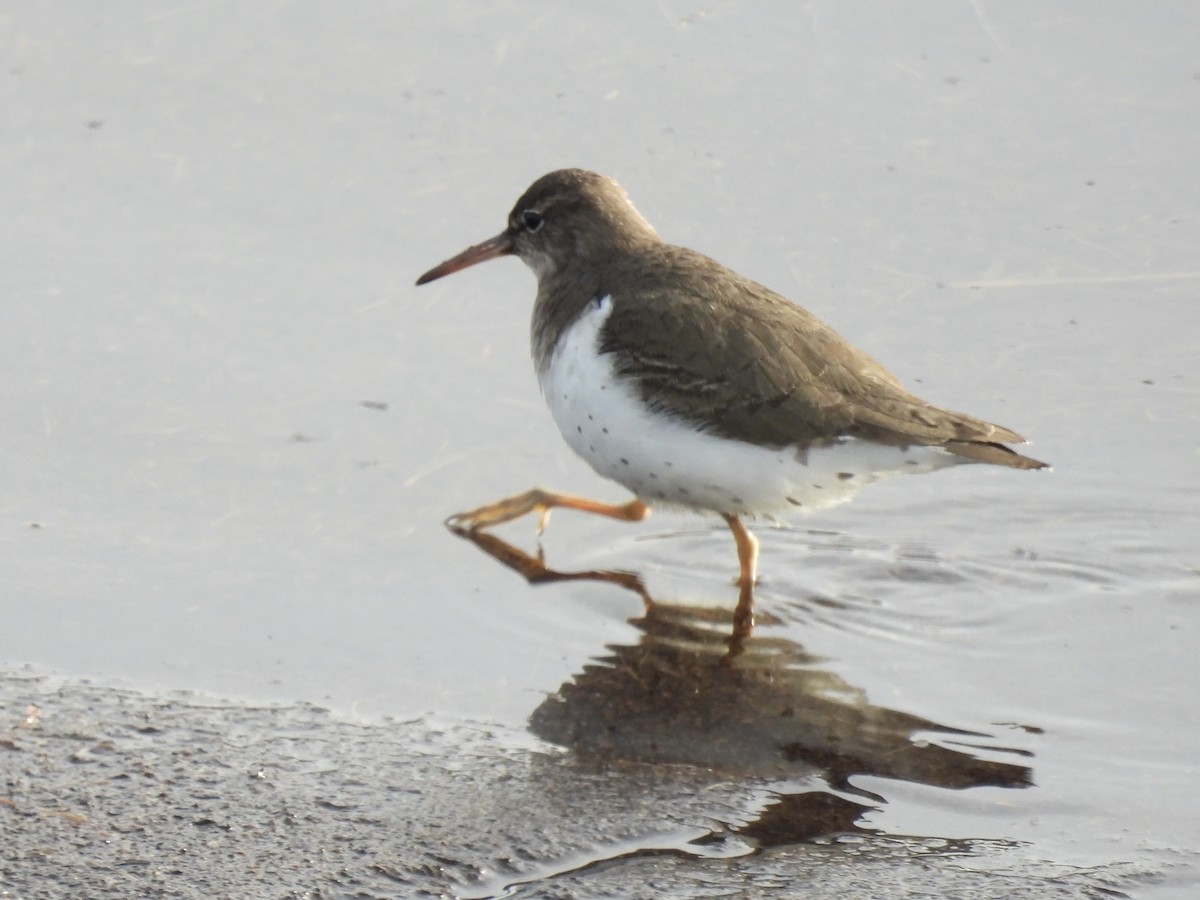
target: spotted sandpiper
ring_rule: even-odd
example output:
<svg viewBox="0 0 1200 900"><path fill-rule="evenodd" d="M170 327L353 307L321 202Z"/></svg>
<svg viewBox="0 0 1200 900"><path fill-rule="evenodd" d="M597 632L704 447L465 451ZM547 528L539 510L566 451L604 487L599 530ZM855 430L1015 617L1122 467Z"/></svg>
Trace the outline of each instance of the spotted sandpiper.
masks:
<svg viewBox="0 0 1200 900"><path fill-rule="evenodd" d="M418 286L492 258L515 254L533 270L539 282L532 318L532 349L538 380L555 421L568 444L601 475L628 487L636 499L617 505L537 489L452 517L447 523L458 532L474 533L536 510L544 519L552 507L565 507L628 521L642 520L656 504L718 513L730 527L737 547L744 599L755 582L758 544L741 519L819 508L848 500L859 488L896 474L926 472L963 463L988 463L1022 470L1046 466L1005 446L1025 439L1007 428L931 405L905 390L889 372L806 310L697 252L663 242L614 180L582 169L551 171L533 183L512 208L505 231L432 268L417 280Z"/></svg>

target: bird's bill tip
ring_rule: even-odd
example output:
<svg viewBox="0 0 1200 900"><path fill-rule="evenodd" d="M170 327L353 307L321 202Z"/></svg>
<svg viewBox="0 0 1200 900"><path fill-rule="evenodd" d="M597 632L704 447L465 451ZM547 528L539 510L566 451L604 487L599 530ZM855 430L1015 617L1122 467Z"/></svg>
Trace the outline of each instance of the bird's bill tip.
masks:
<svg viewBox="0 0 1200 900"><path fill-rule="evenodd" d="M432 268L417 279L416 285L421 285L454 273L468 267L485 261L514 253L514 245L510 235L505 232L492 238L468 248L462 252Z"/></svg>

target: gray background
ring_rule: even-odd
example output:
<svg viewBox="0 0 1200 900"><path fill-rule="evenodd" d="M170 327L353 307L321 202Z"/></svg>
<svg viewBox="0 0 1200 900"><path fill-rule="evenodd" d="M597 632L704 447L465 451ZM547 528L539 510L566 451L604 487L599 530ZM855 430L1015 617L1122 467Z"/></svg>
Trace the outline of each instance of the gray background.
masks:
<svg viewBox="0 0 1200 900"><path fill-rule="evenodd" d="M621 500L564 447L536 391L526 339L534 279L515 261L497 261L418 290L411 281L436 262L500 230L512 201L543 171L574 164L615 176L663 237L704 251L809 307L931 401L996 420L1037 439L1031 453L1056 465L1051 475L965 469L888 483L792 529L762 530L764 633L801 645L876 703L989 736L1033 754L1034 791L957 791L863 778L887 802L869 821L887 833L1023 841L1065 867L1134 862L1170 871L1167 893L1193 878L1197 838L1196 614L1200 585L1200 306L1200 15L1193 3L599 4L581 8L514 3L10 3L0 13L0 164L0 660L157 691L184 688L251 700L313 700L361 720L432 713L519 730L538 703L611 645L635 641L636 598L600 584L531 588L440 527L445 516L535 485ZM734 550L719 523L663 513L632 526L557 514L544 540L549 561L563 568L616 567L641 571L654 594L695 605L731 606ZM532 548L532 522L504 533Z"/></svg>

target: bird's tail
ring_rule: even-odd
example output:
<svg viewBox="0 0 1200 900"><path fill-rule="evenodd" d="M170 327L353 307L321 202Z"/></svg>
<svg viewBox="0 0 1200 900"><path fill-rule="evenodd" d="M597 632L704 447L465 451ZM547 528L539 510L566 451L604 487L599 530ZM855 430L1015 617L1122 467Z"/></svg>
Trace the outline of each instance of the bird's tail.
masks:
<svg viewBox="0 0 1200 900"><path fill-rule="evenodd" d="M970 441L948 441L943 445L947 451L970 460L1020 469L1036 469L1049 468L1048 464L1023 455L1003 444L992 442Z"/></svg>

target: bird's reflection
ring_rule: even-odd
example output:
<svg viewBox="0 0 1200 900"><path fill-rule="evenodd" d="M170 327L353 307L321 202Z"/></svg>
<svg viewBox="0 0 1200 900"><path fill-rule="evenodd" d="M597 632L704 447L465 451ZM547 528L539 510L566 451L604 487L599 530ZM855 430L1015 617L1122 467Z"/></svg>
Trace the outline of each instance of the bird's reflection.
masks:
<svg viewBox="0 0 1200 900"><path fill-rule="evenodd" d="M595 581L615 584L637 594L641 599L648 614L656 605L640 575L630 571L606 570L561 571L547 567L539 549L536 557L483 529L457 526L452 519L446 523L452 532L473 543L487 554L523 577L532 585L568 581ZM739 599L725 632L726 658L740 654L753 629L754 622L753 603L753 586L746 585L739 589Z"/></svg>
<svg viewBox="0 0 1200 900"><path fill-rule="evenodd" d="M581 760L630 760L703 766L726 778L771 779L776 798L751 821L739 824L734 833L761 849L846 833L874 831L862 824L863 815L887 800L854 784L853 775L873 775L951 789L987 786L1026 787L1033 783L1026 752L970 744L988 737L869 703L863 691L848 684L790 639L761 634L774 623L764 617L757 635L746 637L735 656L728 650L734 612L653 602L635 625L643 632L637 644L608 647L610 654L591 663L532 712L530 728L539 737L574 750ZM993 758L1014 756L1023 762Z"/></svg>
<svg viewBox="0 0 1200 900"><path fill-rule="evenodd" d="M756 633L743 610L667 603L651 597L638 575L622 571L559 572L485 531L469 537L486 552L533 581L594 580L617 584L640 595L645 603L645 615L631 622L642 632L636 644L608 646L608 654L591 662L532 713L529 727L539 737L575 751L581 758L684 764L710 768L728 777L767 778L789 784L756 820L738 830L761 847L857 829L862 812L886 800L851 782L855 775L877 776L951 789L988 786L1018 788L1033 784L1027 751L994 747L986 734L948 726L871 703L863 690L847 683L796 642L773 632L778 621L762 612Z"/></svg>
<svg viewBox="0 0 1200 900"><path fill-rule="evenodd" d="M738 656L729 658L727 639L733 614L727 609L697 608L654 601L642 618L633 621L643 635L635 645L609 647L611 654L588 665L532 714L531 727L538 736L584 753L640 760L700 765L728 772L787 778L820 771L831 786L848 790L850 777L863 773L949 788L1030 785L1032 772L1023 764L978 757L970 741L988 737L869 703L864 693L820 665L821 661L787 638L759 634L746 639ZM1018 754L986 747L988 754Z"/></svg>

